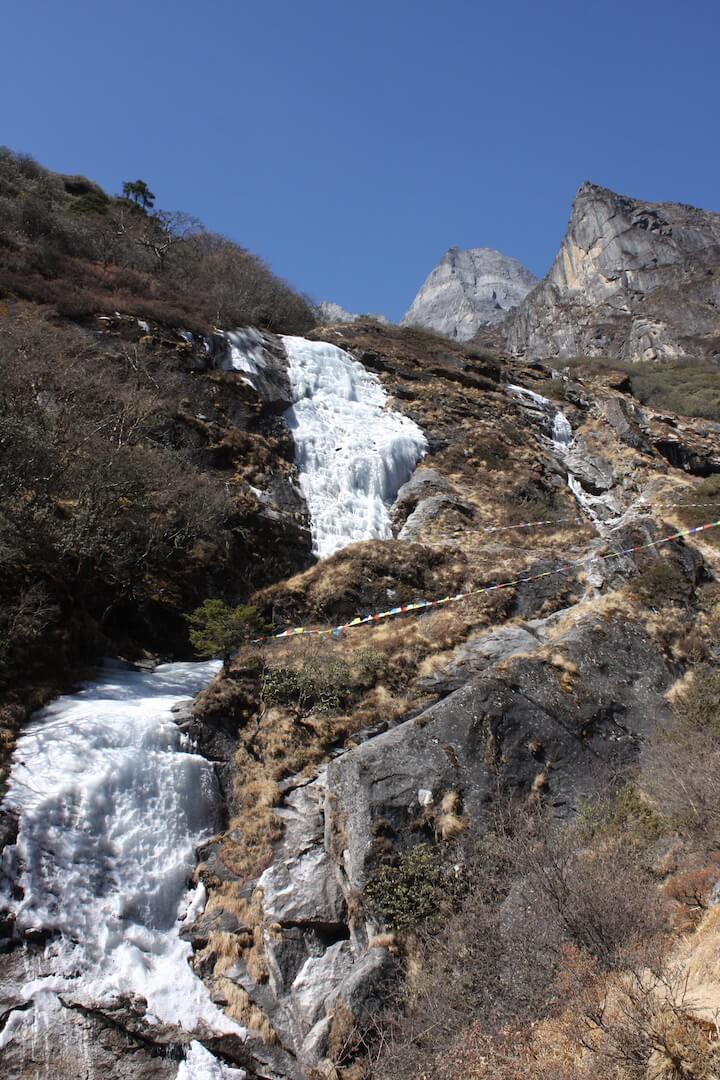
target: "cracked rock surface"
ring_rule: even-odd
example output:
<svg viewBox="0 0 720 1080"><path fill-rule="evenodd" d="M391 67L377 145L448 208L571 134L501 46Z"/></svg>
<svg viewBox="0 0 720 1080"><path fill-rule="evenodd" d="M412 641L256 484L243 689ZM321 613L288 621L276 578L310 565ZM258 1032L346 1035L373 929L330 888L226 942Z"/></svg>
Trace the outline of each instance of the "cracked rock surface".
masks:
<svg viewBox="0 0 720 1080"><path fill-rule="evenodd" d="M720 215L681 204L652 203L626 197L587 182L578 189L566 234L548 274L525 298L502 326L509 350L528 359L581 356L606 356L634 362L689 356L720 357Z"/></svg>

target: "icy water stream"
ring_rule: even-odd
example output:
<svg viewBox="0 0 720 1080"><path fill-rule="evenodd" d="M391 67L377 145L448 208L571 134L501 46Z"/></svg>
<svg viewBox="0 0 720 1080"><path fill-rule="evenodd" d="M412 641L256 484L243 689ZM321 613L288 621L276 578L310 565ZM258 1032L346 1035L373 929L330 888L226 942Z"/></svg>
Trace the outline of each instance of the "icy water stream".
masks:
<svg viewBox="0 0 720 1080"><path fill-rule="evenodd" d="M165 664L147 673L112 664L77 693L61 697L34 717L16 746L4 807L19 816L17 841L5 848L0 863L0 905L14 916L18 933L49 935L42 976L30 978L21 991L30 1007L11 1013L0 1036L0 1047L26 1034L27 1025L41 1030L52 1023L52 1012L59 1007L58 995L91 1006L107 1004L131 994L147 1001L146 1022L179 1026L192 1033L202 1026L216 1033L245 1033L211 1002L205 985L190 968L191 945L179 937L181 921L201 906L203 892L187 890L198 846L218 825L218 793L212 765L196 753L173 721L172 706L202 690L219 668L219 662ZM193 1045L178 1074L181 1080L198 1080L242 1075L237 1070L225 1069L198 1043Z"/></svg>

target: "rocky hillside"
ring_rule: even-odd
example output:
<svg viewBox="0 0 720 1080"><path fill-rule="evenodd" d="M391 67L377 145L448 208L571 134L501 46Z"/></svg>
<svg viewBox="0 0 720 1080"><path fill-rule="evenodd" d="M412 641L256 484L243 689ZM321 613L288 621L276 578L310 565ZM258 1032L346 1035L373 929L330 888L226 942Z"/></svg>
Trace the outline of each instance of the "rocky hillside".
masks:
<svg viewBox="0 0 720 1080"><path fill-rule="evenodd" d="M316 327L306 302L239 253L175 229L162 273L145 243L166 226L79 178L58 178L26 160L0 156L0 213L7 224L0 248L0 661L3 763L9 758L26 712L105 653L142 662L190 656L184 616L206 596L254 607L262 640L240 640L210 683L190 664L183 677L195 700L159 685L139 707L128 686L153 679L137 669L107 680L102 714L76 717L74 755L59 721L16 754L15 803L1 817L0 1065L17 1078L201 1080L711 1080L719 1074L720 688L720 419L713 409L718 375L712 362L691 392L668 393L688 370L663 365L664 384L617 360L543 363L461 341L479 311L465 302L465 267L445 290L456 297L456 340L417 326L393 327L367 318ZM697 210L664 206L637 218L630 201L587 187L579 195L561 280L541 282L507 323L519 333L531 309L570 327L580 301L608 283L608 347L620 353L646 297L667 301L665 329L681 325L673 307L684 279L712 292L716 226ZM301 482L340 518L372 508L365 539L315 559ZM187 1011L153 1011L152 994L174 998L153 965L167 943L190 991ZM186 857L155 864L154 832L186 842ZM255 326L208 326L220 307L228 316L253 310ZM613 280L610 264L627 251L643 268ZM103 261L100 246L128 219L130 231ZM194 864L192 897L179 921L177 899ZM359 402L374 422L338 424ZM131 706L148 722L125 744ZM619 231L605 262L596 235ZM710 350L711 331L681 340ZM44 760L47 775L33 777L31 756ZM490 290L488 324L503 301ZM28 805L37 833L22 831ZM407 464L401 485L391 456ZM68 795L53 803L50 780ZM153 726L162 701L167 726Z"/></svg>
<svg viewBox="0 0 720 1080"><path fill-rule="evenodd" d="M463 250L453 246L445 254L423 284L402 320L403 325L426 327L451 338L463 341L473 338L480 328L495 325L502 321L510 310L519 305L536 281L535 276L516 261L492 249L482 248Z"/></svg>
<svg viewBox="0 0 720 1080"><path fill-rule="evenodd" d="M273 1068L259 1076L366 1076L367 1056L379 1055L374 1075L388 1078L426 1076L524 1076L524 1071L484 1072L483 1060L500 1067L502 1017L515 1024L555 1015L550 987L569 948L596 948L547 916L547 955L532 974L519 961L532 945L507 918L521 890L542 888L544 863L526 879L527 839L497 831L506 806L566 821L601 792L605 801L589 812L616 822L615 797L638 831L659 794L633 794L643 751L673 719L668 690L716 662L718 535L653 548L653 542L697 522L718 519L718 472L720 425L655 414L632 397L622 371L552 379L542 367L506 367L498 359L421 333L358 323L315 334L342 343L382 379L394 403L425 430L431 450L392 508L398 539L353 545L294 578L256 593L254 603L290 624L331 625L411 600L474 592L467 600L416 616L348 630L337 638L293 638L242 652L195 706L190 725L204 751L221 762L230 815L227 830L203 852L199 873L210 894L205 913L192 931L198 969L233 1016L261 1032ZM609 823L585 841L594 872L612 878L610 862L629 866L622 885L655 913L655 891L685 866L678 826L669 821L650 834L656 848L646 858L661 860L675 843L675 859L643 877ZM480 921L505 942L500 956L469 959L464 927ZM453 900L446 875L465 861L488 891ZM426 994L445 1000L447 976L473 985L428 1018ZM438 932L434 904L458 920L451 941ZM620 909L631 924L616 934L640 934L637 912ZM388 1007L406 972L405 1006ZM552 522L534 529L511 528L527 519ZM518 971L504 970L502 956L517 955ZM599 887L573 879L572 891ZM395 1051L381 1051L384 1038L397 1041ZM486 592L481 587L505 582L513 586Z"/></svg>
<svg viewBox="0 0 720 1080"><path fill-rule="evenodd" d="M363 316L349 312L336 303L331 301L321 301L316 307L316 311L318 322L328 325L347 323L355 321ZM366 316L382 323L386 323L387 319L383 316L378 314L374 314Z"/></svg>
<svg viewBox="0 0 720 1080"><path fill-rule="evenodd" d="M504 329L511 353L528 358L603 356L634 362L680 357L720 359L720 215L680 204L652 203L629 198L586 182L575 197L566 236L548 274L508 319Z"/></svg>

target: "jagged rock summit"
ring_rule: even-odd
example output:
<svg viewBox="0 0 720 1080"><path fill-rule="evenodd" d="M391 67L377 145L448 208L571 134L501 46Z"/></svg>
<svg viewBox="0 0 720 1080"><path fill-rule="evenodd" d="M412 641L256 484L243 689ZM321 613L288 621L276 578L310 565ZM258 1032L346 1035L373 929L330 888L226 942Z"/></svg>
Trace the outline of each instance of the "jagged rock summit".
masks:
<svg viewBox="0 0 720 1080"><path fill-rule="evenodd" d="M509 311L520 303L537 282L537 278L517 261L493 249L477 248L463 250L451 246L425 281L402 320L402 325L423 326L459 340L470 340L480 327L496 325L504 319Z"/></svg>
<svg viewBox="0 0 720 1080"><path fill-rule="evenodd" d="M584 183L576 194L567 232L548 274L509 317L505 325L507 344L512 353L532 359L584 355L604 355L636 362L686 356L720 358L720 215L682 204L646 202L623 196L591 183Z"/></svg>

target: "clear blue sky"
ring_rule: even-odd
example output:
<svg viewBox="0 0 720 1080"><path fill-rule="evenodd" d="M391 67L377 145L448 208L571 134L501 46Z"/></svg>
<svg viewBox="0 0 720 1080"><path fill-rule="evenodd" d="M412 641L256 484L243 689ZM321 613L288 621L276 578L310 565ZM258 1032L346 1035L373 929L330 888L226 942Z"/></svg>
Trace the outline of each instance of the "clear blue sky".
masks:
<svg viewBox="0 0 720 1080"><path fill-rule="evenodd" d="M426 275L449 245L496 247L543 275L564 233L573 193L584 178L637 197L685 202L720 211L720 106L717 75L720 10L717 0L605 0L361 0L127 0L122 5L98 0L4 0L2 18L0 141L55 170L84 173L116 192L124 179L144 178L156 193L158 207L184 210L266 258L274 270L317 299L331 299L354 311L376 310L398 319Z"/></svg>

